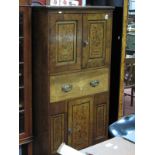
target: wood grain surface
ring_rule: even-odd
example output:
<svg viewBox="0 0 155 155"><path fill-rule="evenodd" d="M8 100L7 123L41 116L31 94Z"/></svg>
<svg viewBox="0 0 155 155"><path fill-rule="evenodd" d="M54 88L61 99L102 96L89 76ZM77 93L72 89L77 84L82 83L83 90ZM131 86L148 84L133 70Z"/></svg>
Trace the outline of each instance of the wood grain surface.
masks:
<svg viewBox="0 0 155 155"><path fill-rule="evenodd" d="M108 75L109 70L108 68L104 68L102 69L98 69L90 71L86 71L68 74L54 76L50 76L50 103L55 102L78 97L88 95L97 94L95 93L105 92L109 91L109 82L108 84L109 77L109 73ZM62 87L64 84L68 85L72 85L72 89L68 92L66 92L62 91ZM99 80L99 84L95 87L92 87L90 84L91 80L92 82L94 80Z"/></svg>

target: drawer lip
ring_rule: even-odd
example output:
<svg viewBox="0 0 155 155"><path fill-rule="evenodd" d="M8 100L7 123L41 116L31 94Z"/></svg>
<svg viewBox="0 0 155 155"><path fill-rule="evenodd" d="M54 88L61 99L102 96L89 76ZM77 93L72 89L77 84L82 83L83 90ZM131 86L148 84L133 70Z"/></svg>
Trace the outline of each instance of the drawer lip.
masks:
<svg viewBox="0 0 155 155"><path fill-rule="evenodd" d="M107 68L104 68L95 70L88 71L75 73L59 75L54 76L50 76L50 103L52 103L65 100L91 95L103 92L108 92L109 90L109 69ZM62 89L62 87L64 84L73 86L71 90L67 92L63 92ZM95 80L99 81L99 85L98 83L96 87L91 86L90 83L90 82L94 80Z"/></svg>

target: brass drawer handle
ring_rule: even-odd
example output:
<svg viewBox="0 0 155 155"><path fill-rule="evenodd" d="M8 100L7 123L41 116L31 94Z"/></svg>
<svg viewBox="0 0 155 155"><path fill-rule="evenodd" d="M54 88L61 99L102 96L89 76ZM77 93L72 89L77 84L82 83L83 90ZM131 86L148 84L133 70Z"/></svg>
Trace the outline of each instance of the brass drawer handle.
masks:
<svg viewBox="0 0 155 155"><path fill-rule="evenodd" d="M62 91L64 92L68 92L72 90L72 85L70 84L63 84L62 87Z"/></svg>
<svg viewBox="0 0 155 155"><path fill-rule="evenodd" d="M98 80L93 80L90 82L90 86L95 87L99 85L100 81Z"/></svg>

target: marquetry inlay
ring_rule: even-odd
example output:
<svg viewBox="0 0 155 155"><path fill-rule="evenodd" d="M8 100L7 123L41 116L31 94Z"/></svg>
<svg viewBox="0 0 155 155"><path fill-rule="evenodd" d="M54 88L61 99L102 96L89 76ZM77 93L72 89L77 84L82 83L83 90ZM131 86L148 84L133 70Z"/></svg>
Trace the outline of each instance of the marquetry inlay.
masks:
<svg viewBox="0 0 155 155"><path fill-rule="evenodd" d="M75 21L65 22L67 21L61 22L61 21L56 23L56 54L57 54L56 57L57 63L60 64L64 62L70 62L74 63L76 60L76 23Z"/></svg>
<svg viewBox="0 0 155 155"><path fill-rule="evenodd" d="M96 23L91 22L90 25L90 38L89 36L90 40L90 53L89 57L92 58L100 58L102 57L104 52L105 52L105 41L104 43L105 35L105 27L104 22L94 22Z"/></svg>
<svg viewBox="0 0 155 155"><path fill-rule="evenodd" d="M93 98L82 98L80 99L74 100L69 102L69 123L68 125L72 132L71 133L69 136L68 143L70 145L74 148L79 149L81 149L85 147L89 146L92 140L92 126L93 108Z"/></svg>
<svg viewBox="0 0 155 155"><path fill-rule="evenodd" d="M100 138L104 136L102 135L106 133L104 133L105 129L105 125L106 119L105 121L106 117L105 119L106 109L106 105L100 105L96 107L96 138Z"/></svg>
<svg viewBox="0 0 155 155"><path fill-rule="evenodd" d="M80 146L82 143L83 145L83 143L88 145L89 139L88 140L89 136L89 129L88 131L89 125L89 109L90 103L88 102L86 103L82 103L78 105L73 106L73 128L74 130L72 140L74 141L74 145L76 146Z"/></svg>

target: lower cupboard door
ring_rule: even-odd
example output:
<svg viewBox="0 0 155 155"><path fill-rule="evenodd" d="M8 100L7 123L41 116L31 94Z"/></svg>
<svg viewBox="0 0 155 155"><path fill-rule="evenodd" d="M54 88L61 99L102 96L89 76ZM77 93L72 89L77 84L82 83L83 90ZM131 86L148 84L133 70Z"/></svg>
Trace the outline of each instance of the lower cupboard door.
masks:
<svg viewBox="0 0 155 155"><path fill-rule="evenodd" d="M81 149L86 147L92 144L92 132L93 114L93 98L91 97L85 97L87 98L82 98L70 101L68 105L69 105L68 122L68 144L74 148L77 149Z"/></svg>

